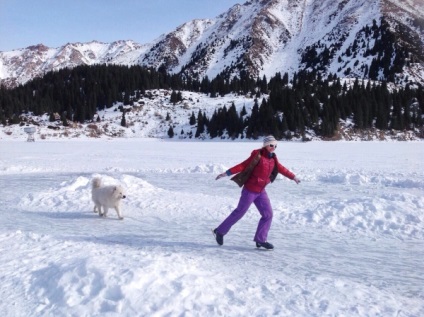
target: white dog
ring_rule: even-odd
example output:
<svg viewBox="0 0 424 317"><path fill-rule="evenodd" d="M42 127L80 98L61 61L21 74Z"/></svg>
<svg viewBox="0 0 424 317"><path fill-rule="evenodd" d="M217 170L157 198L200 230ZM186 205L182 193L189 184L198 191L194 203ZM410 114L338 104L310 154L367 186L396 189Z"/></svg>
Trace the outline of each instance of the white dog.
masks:
<svg viewBox="0 0 424 317"><path fill-rule="evenodd" d="M118 185L114 185L104 186L102 184L101 178L97 177L92 180L92 199L95 205L93 211L99 213L99 216L107 217L107 213L109 208L114 208L116 211L119 219L123 219L120 209L120 200L126 197L124 191L122 187ZM103 208L103 213L102 210L102 206Z"/></svg>

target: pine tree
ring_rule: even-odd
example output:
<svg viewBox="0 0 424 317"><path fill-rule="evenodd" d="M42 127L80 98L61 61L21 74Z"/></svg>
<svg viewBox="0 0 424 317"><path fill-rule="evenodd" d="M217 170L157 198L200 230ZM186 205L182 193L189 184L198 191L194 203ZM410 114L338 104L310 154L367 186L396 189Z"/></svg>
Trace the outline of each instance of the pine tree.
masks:
<svg viewBox="0 0 424 317"><path fill-rule="evenodd" d="M178 97L177 93L173 90L171 94L170 101L172 103L175 105L178 101Z"/></svg>
<svg viewBox="0 0 424 317"><path fill-rule="evenodd" d="M212 139L218 136L218 115L216 110L215 110L210 120L207 129L208 127L208 132L210 136Z"/></svg>
<svg viewBox="0 0 424 317"><path fill-rule="evenodd" d="M126 121L125 114L125 110L123 110L121 121L121 125L122 127L126 127Z"/></svg>
<svg viewBox="0 0 424 317"><path fill-rule="evenodd" d="M205 120L203 115L201 111L202 110L199 110L197 120L197 129L195 135L196 139L197 138L203 133L204 133L205 129Z"/></svg>
<svg viewBox="0 0 424 317"><path fill-rule="evenodd" d="M171 125L168 130L168 134L169 138L173 138L174 137L174 133L173 128Z"/></svg>
<svg viewBox="0 0 424 317"><path fill-rule="evenodd" d="M68 121L65 114L63 113L61 117L61 119L63 126L67 127L69 125L68 122Z"/></svg>
<svg viewBox="0 0 424 317"><path fill-rule="evenodd" d="M247 113L245 106L243 104L243 107L240 113L240 117L242 117L246 115Z"/></svg>
<svg viewBox="0 0 424 317"><path fill-rule="evenodd" d="M228 136L233 139L237 138L240 132L239 121L239 117L236 109L234 104L233 102L227 113L226 124L226 128L228 132Z"/></svg>
<svg viewBox="0 0 424 317"><path fill-rule="evenodd" d="M259 106L257 102L257 100L255 100L254 106L253 106L251 115L249 119L246 133L246 137L250 139L252 139L250 138L256 139L259 137L259 133L258 128L260 118L259 117Z"/></svg>
<svg viewBox="0 0 424 317"><path fill-rule="evenodd" d="M194 112L192 112L192 114L190 118L189 124L191 125L195 125L196 123L196 118L194 114Z"/></svg>

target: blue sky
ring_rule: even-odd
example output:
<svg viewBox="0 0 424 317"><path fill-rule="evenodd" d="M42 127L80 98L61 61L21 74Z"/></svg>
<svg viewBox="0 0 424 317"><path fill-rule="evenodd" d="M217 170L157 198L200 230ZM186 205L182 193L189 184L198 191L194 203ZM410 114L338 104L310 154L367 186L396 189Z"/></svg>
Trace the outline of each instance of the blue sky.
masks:
<svg viewBox="0 0 424 317"><path fill-rule="evenodd" d="M58 47L69 42L88 42L94 40L108 43L118 40L133 40L141 44L149 43L164 33L170 32L183 23L194 19L213 18L226 11L236 3L243 3L247 0L0 0L0 51L8 51L41 43L50 47Z"/></svg>

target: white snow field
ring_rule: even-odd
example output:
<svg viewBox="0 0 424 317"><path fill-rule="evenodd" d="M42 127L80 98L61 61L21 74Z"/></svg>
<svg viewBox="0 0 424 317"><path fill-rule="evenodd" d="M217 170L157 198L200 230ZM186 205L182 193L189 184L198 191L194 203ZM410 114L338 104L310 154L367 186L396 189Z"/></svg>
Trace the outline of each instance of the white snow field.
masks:
<svg viewBox="0 0 424 317"><path fill-rule="evenodd" d="M274 251L257 251L252 240L260 217L254 205L225 237L223 246L217 246L211 231L236 207L241 191L228 177L215 181L216 175L247 158L252 150L261 146L261 140L232 142L158 140L154 139L50 140L27 142L23 140L0 141L0 266L0 313L5 317L52 316L364 316L424 316L424 142L291 142L280 142L276 151L280 161L301 179L300 185L281 176L267 188L274 210L274 217L268 240L276 246ZM122 184L128 197L122 203L124 220L118 220L113 209L105 219L93 213L90 182L94 176L101 176L106 184Z"/></svg>

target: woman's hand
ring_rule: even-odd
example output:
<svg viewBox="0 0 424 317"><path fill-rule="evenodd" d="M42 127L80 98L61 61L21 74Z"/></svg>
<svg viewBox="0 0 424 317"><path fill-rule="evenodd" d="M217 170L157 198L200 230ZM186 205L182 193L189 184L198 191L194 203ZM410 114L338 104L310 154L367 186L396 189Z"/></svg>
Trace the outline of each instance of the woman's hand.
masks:
<svg viewBox="0 0 424 317"><path fill-rule="evenodd" d="M226 172L219 174L216 178L216 180L221 179L219 178L226 177L227 176Z"/></svg>
<svg viewBox="0 0 424 317"><path fill-rule="evenodd" d="M297 183L295 184L299 184L301 181L296 177L295 176L293 180Z"/></svg>

